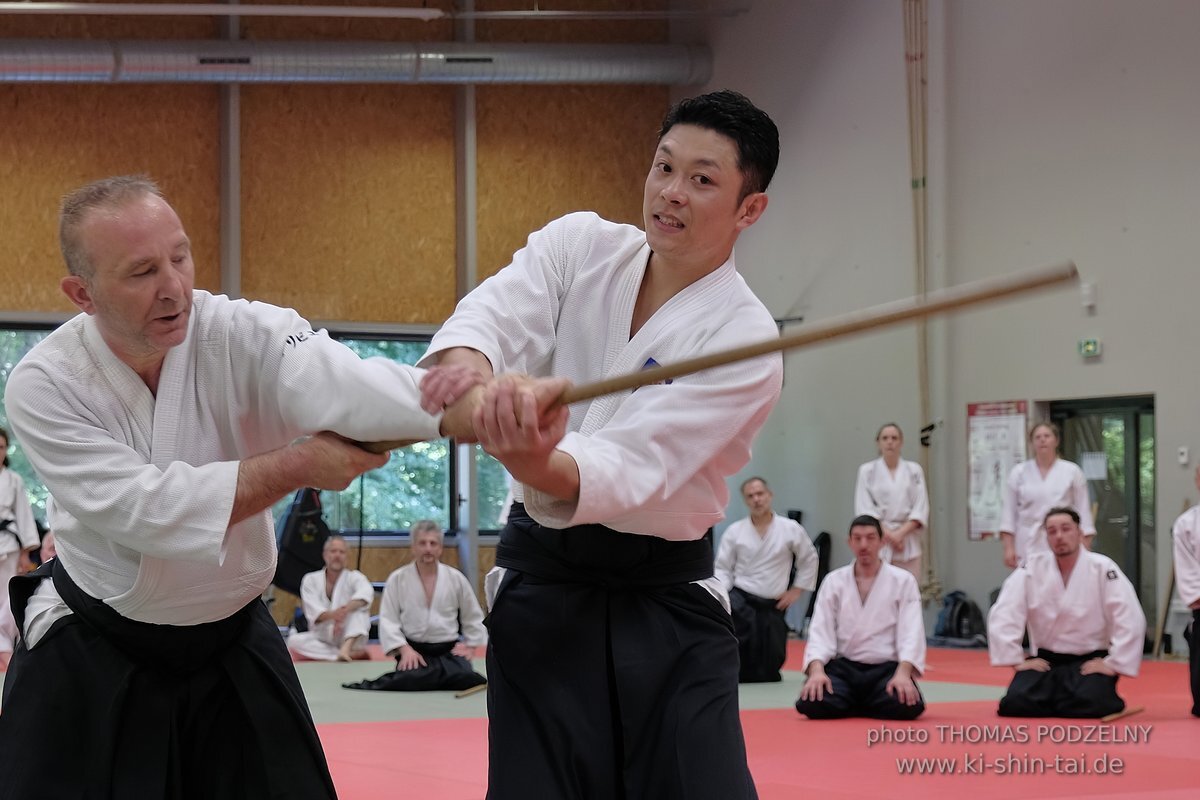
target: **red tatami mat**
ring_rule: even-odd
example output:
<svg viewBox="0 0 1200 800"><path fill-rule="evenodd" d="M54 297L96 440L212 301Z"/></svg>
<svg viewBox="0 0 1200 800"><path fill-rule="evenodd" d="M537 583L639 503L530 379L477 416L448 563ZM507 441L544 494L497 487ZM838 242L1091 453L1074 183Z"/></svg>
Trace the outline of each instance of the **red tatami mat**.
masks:
<svg viewBox="0 0 1200 800"><path fill-rule="evenodd" d="M1200 720L1191 716L1185 663L1148 662L1137 680L1122 679L1120 689L1130 706L1145 706L1145 711L1105 726L1089 720L1004 720L995 715L995 701L931 703L924 717L913 723L886 723L863 719L817 722L800 717L790 706L741 712L749 757L761 800L792 800L812 796L832 798L963 798L967 800L1026 798L1196 798L1200 768ZM399 796L454 800L482 800L486 790L486 720L480 719L323 724L319 728L341 800L389 800ZM1008 672L989 668L984 651L930 650L928 682L947 681L993 685L1005 682ZM1087 772L1106 766L1110 774L1075 774ZM922 769L949 774L901 774Z"/></svg>

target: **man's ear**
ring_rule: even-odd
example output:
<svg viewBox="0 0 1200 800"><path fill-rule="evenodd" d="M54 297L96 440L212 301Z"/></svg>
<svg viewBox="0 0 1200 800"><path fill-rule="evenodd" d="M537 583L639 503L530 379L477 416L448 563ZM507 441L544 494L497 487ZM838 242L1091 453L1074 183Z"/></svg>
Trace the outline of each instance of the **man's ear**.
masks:
<svg viewBox="0 0 1200 800"><path fill-rule="evenodd" d="M79 275L67 275L60 282L60 287L64 294L82 311L90 315L95 312L95 305L86 280Z"/></svg>
<svg viewBox="0 0 1200 800"><path fill-rule="evenodd" d="M739 214L736 227L739 231L744 230L754 224L762 215L768 205L768 195L762 192L748 194L739 207Z"/></svg>

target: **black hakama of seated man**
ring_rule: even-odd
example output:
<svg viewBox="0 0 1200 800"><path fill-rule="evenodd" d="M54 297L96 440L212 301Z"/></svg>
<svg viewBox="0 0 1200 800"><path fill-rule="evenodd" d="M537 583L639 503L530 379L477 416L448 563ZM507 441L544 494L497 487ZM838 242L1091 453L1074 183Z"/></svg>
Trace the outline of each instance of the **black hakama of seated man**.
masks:
<svg viewBox="0 0 1200 800"><path fill-rule="evenodd" d="M866 664L838 657L825 664L825 673L833 684L833 692L826 692L820 701L797 699L795 706L798 712L812 719L837 719L851 717L860 717L889 720L910 721L921 715L925 709L925 703L918 686L918 701L908 706L887 690L887 685L897 670L898 662L892 661L875 664Z"/></svg>
<svg viewBox="0 0 1200 800"><path fill-rule="evenodd" d="M342 684L343 688L352 689L394 691L466 690L486 683L486 678L475 671L468 659L451 653L457 642L423 643L410 640L406 642L423 657L426 665L407 670L396 669L375 679Z"/></svg>
<svg viewBox="0 0 1200 800"><path fill-rule="evenodd" d="M784 612L777 608L777 600L757 596L735 587L729 593L732 619L739 644L740 667L739 683L772 682L782 681L780 671L786 659L787 627Z"/></svg>
<svg viewBox="0 0 1200 800"><path fill-rule="evenodd" d="M1098 718L1124 710L1126 704L1116 693L1117 677L1096 673L1083 675L1080 668L1086 661L1107 656L1109 651L1101 650L1081 655L1060 654L1039 648L1037 656L1051 665L1049 672L1032 669L1017 670L1004 697L999 702L998 715L1010 717L1039 717Z"/></svg>

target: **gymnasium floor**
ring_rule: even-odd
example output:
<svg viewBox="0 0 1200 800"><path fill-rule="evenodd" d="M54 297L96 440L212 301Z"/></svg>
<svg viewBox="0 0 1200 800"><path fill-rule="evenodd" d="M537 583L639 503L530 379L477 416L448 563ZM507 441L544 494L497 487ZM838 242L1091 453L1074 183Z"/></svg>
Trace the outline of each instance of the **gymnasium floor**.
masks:
<svg viewBox="0 0 1200 800"><path fill-rule="evenodd" d="M794 800L818 793L825 798L969 798L1195 798L1200 780L1200 719L1191 717L1186 662L1145 662L1139 679L1122 679L1118 687L1129 707L1144 706L1146 711L1103 726L1087 720L1001 720L994 711L1011 672L988 667L985 650L931 649L922 688L929 708L915 723L882 723L866 719L814 722L797 715L792 706L801 685L802 641L791 641L782 683L742 686L741 707L750 763L761 800ZM343 690L341 682L376 676L395 663L383 660L342 664L302 662L297 665L342 800L391 800L397 796L455 800L482 800L486 786L486 701L483 693L457 700L452 692L413 694Z"/></svg>

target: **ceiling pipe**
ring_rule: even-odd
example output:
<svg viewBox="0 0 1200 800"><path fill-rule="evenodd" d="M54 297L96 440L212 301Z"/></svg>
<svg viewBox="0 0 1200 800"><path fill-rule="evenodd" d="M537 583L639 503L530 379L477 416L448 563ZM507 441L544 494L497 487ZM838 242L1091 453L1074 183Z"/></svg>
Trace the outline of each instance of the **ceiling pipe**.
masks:
<svg viewBox="0 0 1200 800"><path fill-rule="evenodd" d="M446 12L439 9L367 6L241 5L203 3L78 3L56 2L0 2L0 14L49 15L156 16L233 16L379 18L393 18L432 21L444 18L506 20L661 20L735 16L747 12L748 6L657 10L559 10L535 8L525 10L469 11Z"/></svg>
<svg viewBox="0 0 1200 800"><path fill-rule="evenodd" d="M0 82L119 83L424 83L627 84L694 85L708 81L713 63L708 48L697 45L543 45L458 43L300 42L207 40L196 41L0 39Z"/></svg>

